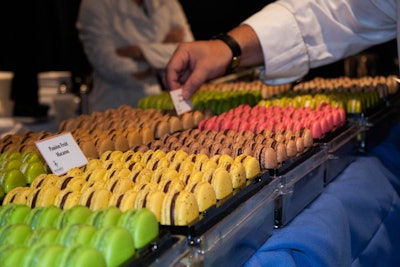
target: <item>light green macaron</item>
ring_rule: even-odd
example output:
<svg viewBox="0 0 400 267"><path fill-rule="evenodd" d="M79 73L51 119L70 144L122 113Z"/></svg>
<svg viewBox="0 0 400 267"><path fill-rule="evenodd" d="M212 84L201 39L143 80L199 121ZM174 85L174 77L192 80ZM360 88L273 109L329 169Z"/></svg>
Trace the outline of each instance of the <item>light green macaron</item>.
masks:
<svg viewBox="0 0 400 267"><path fill-rule="evenodd" d="M65 267L111 267L106 264L104 257L101 252L94 248L89 246L79 245L74 246L70 246L66 248L58 264L52 266Z"/></svg>
<svg viewBox="0 0 400 267"><path fill-rule="evenodd" d="M122 211L118 208L114 206L111 206L103 209L99 209L93 212L89 217L87 223L99 228L111 226L116 226L118 222L119 218L122 214Z"/></svg>
<svg viewBox="0 0 400 267"><path fill-rule="evenodd" d="M25 242L27 238L29 238L32 233L32 230L30 226L24 223L20 223L16 224L10 224L0 227L0 245L24 245Z"/></svg>
<svg viewBox="0 0 400 267"><path fill-rule="evenodd" d="M61 229L69 225L74 224L83 224L87 223L87 218L91 215L93 211L91 211L88 207L81 205L77 205L69 209L65 210L63 210L59 215L57 219L56 226L57 228Z"/></svg>
<svg viewBox="0 0 400 267"><path fill-rule="evenodd" d="M108 267L115 267L120 266L130 260L136 253L133 239L129 232L125 229L121 227L115 226L100 228L94 235L91 241L91 246L95 248L101 252L104 257Z"/></svg>
<svg viewBox="0 0 400 267"><path fill-rule="evenodd" d="M131 234L134 240L135 246L138 250L142 248L149 244L157 238L159 234L159 224L156 217L153 212L146 208L139 209L131 209L126 211L120 216L120 220L118 221L118 225L128 230Z"/></svg>

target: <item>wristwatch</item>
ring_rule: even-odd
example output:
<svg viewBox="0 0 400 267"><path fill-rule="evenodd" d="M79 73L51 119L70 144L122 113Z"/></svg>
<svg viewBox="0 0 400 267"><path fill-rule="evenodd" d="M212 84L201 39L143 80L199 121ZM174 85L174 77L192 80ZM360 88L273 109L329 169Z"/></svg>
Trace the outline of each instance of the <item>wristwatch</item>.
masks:
<svg viewBox="0 0 400 267"><path fill-rule="evenodd" d="M232 52L232 56L231 63L227 70L227 73L230 73L234 71L240 64L241 49L240 47L236 40L229 35L225 33L221 33L221 34L216 35L211 39L217 39L222 41L230 48Z"/></svg>

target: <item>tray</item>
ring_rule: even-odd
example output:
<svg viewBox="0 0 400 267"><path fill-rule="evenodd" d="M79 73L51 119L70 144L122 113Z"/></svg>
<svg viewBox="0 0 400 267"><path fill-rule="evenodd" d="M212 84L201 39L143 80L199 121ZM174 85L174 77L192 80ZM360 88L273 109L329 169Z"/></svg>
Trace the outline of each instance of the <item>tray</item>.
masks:
<svg viewBox="0 0 400 267"><path fill-rule="evenodd" d="M136 253L135 257L131 259L120 267L145 267L154 265L155 266L170 266L171 262L183 257L184 254L187 250L187 243L186 238L179 236L173 236L168 232L162 229L158 238L147 246L141 249Z"/></svg>
<svg viewBox="0 0 400 267"><path fill-rule="evenodd" d="M324 178L325 166L328 156L328 149L319 146L319 151L292 170L279 177L282 189L280 194L275 201L275 227L278 228L284 226L289 222L320 194L323 190L324 186Z"/></svg>
<svg viewBox="0 0 400 267"><path fill-rule="evenodd" d="M367 121L372 119L378 114L384 110L388 109L388 102L384 100L380 102L372 107L367 109L364 111L360 113L355 114L351 113L346 114L347 119L352 123L359 123L363 125L369 122Z"/></svg>
<svg viewBox="0 0 400 267"><path fill-rule="evenodd" d="M199 220L187 226L180 226L160 225L160 228L168 231L176 235L182 235L187 236L190 240L203 234L213 226L222 220L239 206L263 188L273 181L273 180L268 173L263 173L262 175L252 180L247 186L240 190L234 192L234 194L226 199L221 200L217 204L201 214Z"/></svg>
<svg viewBox="0 0 400 267"><path fill-rule="evenodd" d="M330 182L352 162L354 161L358 150L358 137L361 131L360 125L356 124L347 124L345 128L342 128L340 132L336 136L325 142L320 143L320 146L327 149L328 153L328 157L325 163L325 168L324 181L326 185Z"/></svg>
<svg viewBox="0 0 400 267"><path fill-rule="evenodd" d="M358 122L356 121L352 123L358 124L357 123L361 126L361 130L358 138L359 140L359 152L364 153L368 152L371 148L375 146L387 137L388 131L390 127L391 123L390 117L392 113L392 108L385 106L381 106L381 108L376 110L369 116L360 118Z"/></svg>
<svg viewBox="0 0 400 267"><path fill-rule="evenodd" d="M198 248L199 254L202 255L202 266L240 266L246 262L267 239L271 236L274 229L274 199L278 196L280 188L280 180L274 179L255 194L251 198L244 202L228 215L193 242L194 246Z"/></svg>
<svg viewBox="0 0 400 267"><path fill-rule="evenodd" d="M320 149L318 145L314 145L302 154L297 157L290 159L284 161L281 167L274 169L268 169L269 175L272 177L277 177L285 174L292 170L304 162L317 152L321 150Z"/></svg>

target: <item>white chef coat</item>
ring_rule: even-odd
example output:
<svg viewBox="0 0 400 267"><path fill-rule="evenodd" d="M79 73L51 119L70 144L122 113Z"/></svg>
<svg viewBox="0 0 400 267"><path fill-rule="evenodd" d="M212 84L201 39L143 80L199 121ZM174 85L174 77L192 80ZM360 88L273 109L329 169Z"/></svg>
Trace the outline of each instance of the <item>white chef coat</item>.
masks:
<svg viewBox="0 0 400 267"><path fill-rule="evenodd" d="M397 20L400 16L400 1L396 0L280 0L270 4L243 22L251 26L255 31L261 43L265 64L259 77L268 84L277 84L291 82L303 77L310 69L334 62L343 58L357 53L373 45L386 42L395 38L399 35L399 26ZM282 31L282 25L285 25L285 31Z"/></svg>
<svg viewBox="0 0 400 267"><path fill-rule="evenodd" d="M163 44L162 42L168 32L173 28L177 26L183 27L185 32L184 41L190 41L194 39L182 7L177 0L144 0L144 8L138 6L131 0L82 0L76 26L86 54L93 68L93 89L89 96L89 111L103 111L109 108L116 108L124 104L135 107L139 99L146 96L159 93L161 89L155 76L150 76L143 80L134 79L131 74L137 72L142 72L150 68L163 70L178 44ZM136 61L126 57L121 57L116 54L116 49L130 45L139 45L148 62Z"/></svg>

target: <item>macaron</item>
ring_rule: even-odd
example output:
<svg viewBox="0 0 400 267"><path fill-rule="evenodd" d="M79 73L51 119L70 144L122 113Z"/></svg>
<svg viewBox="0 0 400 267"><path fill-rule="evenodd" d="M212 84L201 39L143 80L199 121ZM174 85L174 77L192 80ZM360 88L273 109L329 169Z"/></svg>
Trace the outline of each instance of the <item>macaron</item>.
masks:
<svg viewBox="0 0 400 267"><path fill-rule="evenodd" d="M239 162L235 162L233 158L227 155L223 155L220 159L218 165L228 171L232 181L232 185L234 189L239 188L244 186L246 182L246 172L244 166Z"/></svg>
<svg viewBox="0 0 400 267"><path fill-rule="evenodd" d="M85 245L89 246L92 238L94 235L98 230L97 228L91 225L87 224L70 224L59 230L59 233L55 242L61 245L66 246L81 245Z"/></svg>
<svg viewBox="0 0 400 267"><path fill-rule="evenodd" d="M165 193L162 191L158 189L156 189L146 188L142 190L141 189L136 198L134 206L136 209L147 208L152 212L153 212L156 217L157 221L160 221L162 205L163 201L165 197Z"/></svg>
<svg viewBox="0 0 400 267"><path fill-rule="evenodd" d="M314 142L313 135L310 129L306 128L301 128L301 129L295 132L296 136L299 136L303 138L304 143L304 147L306 148L310 148L313 144Z"/></svg>
<svg viewBox="0 0 400 267"><path fill-rule="evenodd" d="M138 191L139 192L145 189L157 189L158 187L158 183L154 182L143 182L139 183L135 184L135 185L133 189L134 190Z"/></svg>
<svg viewBox="0 0 400 267"><path fill-rule="evenodd" d="M61 256L63 255L65 249L63 246L56 244L36 244L28 249L23 259L23 266L36 267L43 266L59 266Z"/></svg>
<svg viewBox="0 0 400 267"><path fill-rule="evenodd" d="M57 218L58 218L62 211L60 208L53 205L47 205L49 206L41 207L37 207L32 209L26 217L25 219L25 223L26 223L32 227L32 229L36 229L46 227L55 227L56 225Z"/></svg>
<svg viewBox="0 0 400 267"><path fill-rule="evenodd" d="M120 217L118 222L118 226L122 227L128 230L133 238L135 248L140 249L144 247L149 244L156 239L159 235L159 224L155 215L155 214L145 207L140 209L131 209L124 212Z"/></svg>
<svg viewBox="0 0 400 267"><path fill-rule="evenodd" d="M94 181L105 181L107 177L108 174L106 169L102 167L98 168L97 168L86 171L83 175L83 177L87 182Z"/></svg>
<svg viewBox="0 0 400 267"><path fill-rule="evenodd" d="M28 250L28 247L24 246L17 245L4 245L0 246L0 258L1 266L4 267L11 267L22 266L24 257Z"/></svg>
<svg viewBox="0 0 400 267"><path fill-rule="evenodd" d="M74 206L79 204L82 193L79 191L74 191L70 189L64 189L59 192L55 198L54 203L54 205L58 207L63 210L69 209Z"/></svg>
<svg viewBox="0 0 400 267"><path fill-rule="evenodd" d="M95 210L107 207L112 194L108 189L102 188L96 189L92 188L83 193L80 200L80 204L88 207L92 210Z"/></svg>
<svg viewBox="0 0 400 267"><path fill-rule="evenodd" d="M87 219L90 215L92 212L88 207L81 205L77 205L67 210L63 210L59 215L57 219L55 224L58 229L62 229L67 226L73 224L83 224L87 223Z"/></svg>
<svg viewBox="0 0 400 267"><path fill-rule="evenodd" d="M146 168L140 169L133 169L131 175L127 178L129 178L136 184L144 182L150 182L153 172L152 170Z"/></svg>
<svg viewBox="0 0 400 267"><path fill-rule="evenodd" d="M0 227L0 245L24 245L25 242L28 237L32 234L32 230L30 226L28 224L22 223L19 223L15 224L10 224Z"/></svg>
<svg viewBox="0 0 400 267"><path fill-rule="evenodd" d="M99 251L93 247L82 245L76 245L70 246L65 248L62 253L58 263L52 266L69 267L109 267L106 262L104 255ZM51 266L50 264L45 266Z"/></svg>
<svg viewBox="0 0 400 267"><path fill-rule="evenodd" d="M101 180L93 180L86 182L83 186L80 193L83 193L89 190L93 189L97 189L104 188L105 184L105 181Z"/></svg>
<svg viewBox="0 0 400 267"><path fill-rule="evenodd" d="M47 185L55 185L60 178L60 177L54 174L41 174L35 178L32 182L30 186L33 190L34 189L46 186Z"/></svg>
<svg viewBox="0 0 400 267"><path fill-rule="evenodd" d="M188 225L192 223L199 218L199 207L195 195L188 191L185 190L177 192L171 192L167 193L164 199L162 207L161 218L160 223L164 225L171 225L184 226ZM228 180L231 183L230 177Z"/></svg>
<svg viewBox="0 0 400 267"><path fill-rule="evenodd" d="M273 148L260 145L255 148L255 153L254 157L260 162L260 165L263 170L270 169L274 169L278 167L278 163L276 151Z"/></svg>
<svg viewBox="0 0 400 267"><path fill-rule="evenodd" d="M37 188L32 191L28 197L27 202L28 206L32 208L54 204L54 201L56 196L60 191L60 189L54 185L47 185L49 186L41 187Z"/></svg>
<svg viewBox="0 0 400 267"><path fill-rule="evenodd" d="M209 182L213 187L215 191L217 199L218 200L225 198L229 196L233 193L233 187L232 180L230 175L226 169L222 167L218 167L217 169L209 169L203 173L203 177L202 180L205 181Z"/></svg>
<svg viewBox="0 0 400 267"><path fill-rule="evenodd" d="M176 176L172 177L165 178L161 180L158 185L158 189L163 192L166 193L170 191L180 191L184 189L185 185L185 183L180 179L178 173Z"/></svg>
<svg viewBox="0 0 400 267"><path fill-rule="evenodd" d="M5 196L3 200L2 205L5 205L9 203L22 204L26 204L27 202L28 197L32 190L30 187L16 187L9 191Z"/></svg>
<svg viewBox="0 0 400 267"><path fill-rule="evenodd" d="M24 204L9 203L0 207L0 226L2 226L10 224L22 223L24 222L26 217L29 213L31 210L28 206Z"/></svg>
<svg viewBox="0 0 400 267"><path fill-rule="evenodd" d="M42 227L44 228L39 228L34 230L30 236L25 240L25 245L28 247L34 246L36 244L49 244L56 243L60 230L54 227Z"/></svg>
<svg viewBox="0 0 400 267"><path fill-rule="evenodd" d="M109 179L105 184L105 188L106 188L111 192L114 194L120 194L125 192L133 188L134 184L134 182L130 179L126 177L116 177Z"/></svg>
<svg viewBox="0 0 400 267"><path fill-rule="evenodd" d="M104 257L107 267L117 267L122 265L134 257L135 253L135 249L134 240L132 236L127 229L122 227L114 226L112 227L105 227L97 230L94 234L92 238L90 243L92 248L94 248L101 252Z"/></svg>
<svg viewBox="0 0 400 267"><path fill-rule="evenodd" d="M138 191L131 189L121 194L115 194L111 197L109 202L109 206L114 206L118 208L123 212L129 209L134 208L135 201L138 194Z"/></svg>
<svg viewBox="0 0 400 267"><path fill-rule="evenodd" d="M256 176L260 175L261 172L260 163L257 159L251 156L245 154L241 154L235 157L235 162L239 162L244 166L246 175L246 179L251 179L256 177Z"/></svg>
<svg viewBox="0 0 400 267"><path fill-rule="evenodd" d="M109 206L109 207L101 209L99 209L91 213L91 214L88 218L87 223L96 227L97 228L101 228L106 227L113 226L117 225L119 218L122 214L122 211L118 208L114 206Z"/></svg>
<svg viewBox="0 0 400 267"><path fill-rule="evenodd" d="M86 183L86 180L82 176L70 176L66 175L62 177L57 181L56 186L61 189L59 190L64 190L68 189L74 191L80 191L85 183Z"/></svg>
<svg viewBox="0 0 400 267"><path fill-rule="evenodd" d="M154 157L155 158L151 158L146 164L146 168L147 168L154 171L154 170L159 169L157 168L168 167L170 165L170 161L166 158L164 157L160 158Z"/></svg>
<svg viewBox="0 0 400 267"><path fill-rule="evenodd" d="M187 185L185 189L186 190L193 193L195 196L198 204L199 210L199 212L203 212L213 206L217 203L216 195L214 189L210 183L205 181L194 181Z"/></svg>
<svg viewBox="0 0 400 267"><path fill-rule="evenodd" d="M85 167L85 172L89 172L97 168L103 167L102 166L102 160L101 160L98 158L93 158L89 160L88 161L88 162Z"/></svg>

